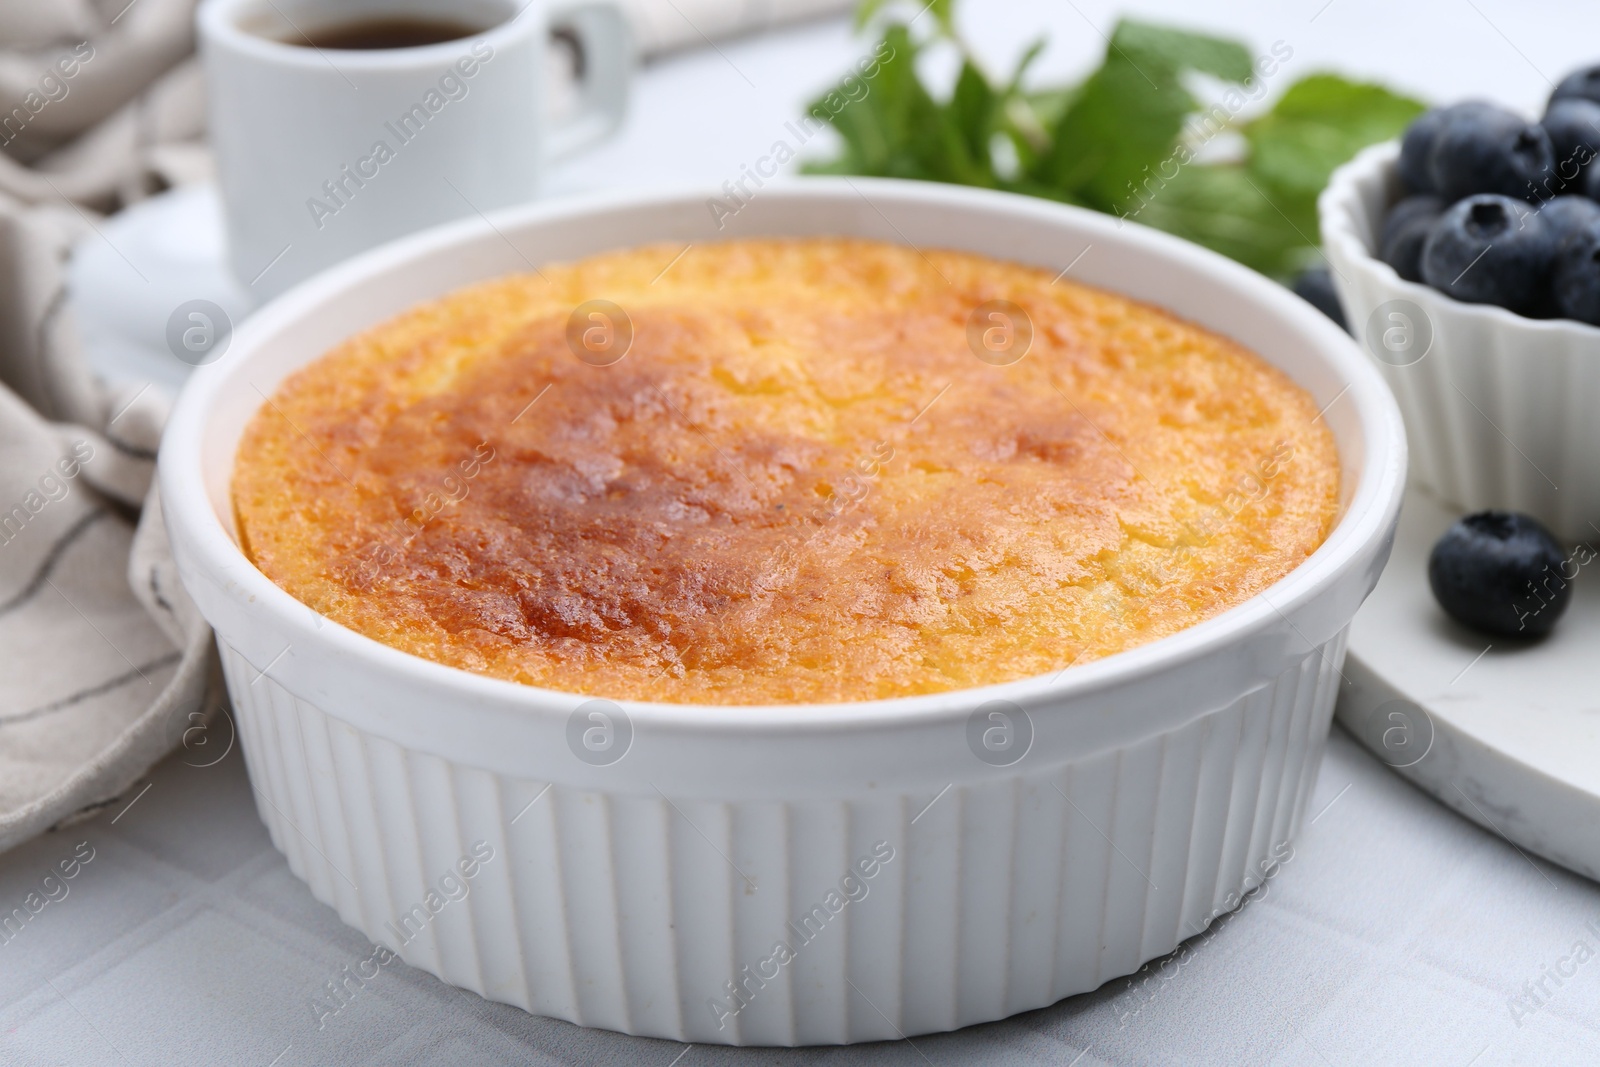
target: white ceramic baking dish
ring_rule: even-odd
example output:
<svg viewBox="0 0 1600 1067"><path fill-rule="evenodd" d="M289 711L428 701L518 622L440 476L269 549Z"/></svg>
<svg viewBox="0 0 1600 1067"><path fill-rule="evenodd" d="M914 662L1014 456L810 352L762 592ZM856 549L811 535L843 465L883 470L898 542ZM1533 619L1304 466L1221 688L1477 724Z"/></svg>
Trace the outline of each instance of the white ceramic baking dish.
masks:
<svg viewBox="0 0 1600 1067"><path fill-rule="evenodd" d="M1566 319L1534 320L1495 306L1457 301L1425 285L1406 281L1375 256L1384 213L1402 194L1397 169L1398 141L1369 147L1335 173L1318 201L1322 239L1351 331L1372 356L1399 400L1411 443L1414 478L1462 511L1502 508L1533 513L1569 542L1600 537L1600 392L1600 328Z"/></svg>
<svg viewBox="0 0 1600 1067"><path fill-rule="evenodd" d="M1347 626L1387 560L1405 472L1405 441L1397 407L1371 362L1320 314L1269 280L1193 245L1101 215L1005 194L912 182L813 180L763 190L720 230L702 195L631 195L541 204L444 227L374 251L281 297L239 329L225 358L196 372L178 403L162 447L160 477L167 523L186 586L216 629L260 814L294 871L346 921L442 979L531 1011L617 1031L697 1042L787 1045L888 1039L993 1020L1093 988L1175 948L1260 880L1296 830L1312 788L1338 687ZM632 738L620 760L583 752L586 698L480 677L414 658L328 622L273 585L243 557L232 535L229 476L241 428L285 375L352 333L459 286L541 263L654 241L702 242L730 236L843 234L971 251L1048 267L1165 307L1247 344L1310 390L1336 436L1343 465L1342 517L1326 544L1269 592L1168 639L1055 675L933 696L824 706L712 707L622 702L610 726ZM984 729L1014 730L1005 756L982 748Z"/></svg>

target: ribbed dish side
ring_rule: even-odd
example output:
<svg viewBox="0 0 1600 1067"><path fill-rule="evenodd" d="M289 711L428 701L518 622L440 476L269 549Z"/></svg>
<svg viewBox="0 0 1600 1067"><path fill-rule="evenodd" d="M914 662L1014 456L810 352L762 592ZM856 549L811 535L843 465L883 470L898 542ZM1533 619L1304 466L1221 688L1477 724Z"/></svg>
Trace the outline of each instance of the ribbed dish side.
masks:
<svg viewBox="0 0 1600 1067"><path fill-rule="evenodd" d="M347 922L443 980L543 1015L635 1034L706 1043L793 1045L891 1039L998 1019L1098 987L1202 931L1235 894L1256 883L1301 821L1331 719L1345 643L1343 632L1268 685L1166 734L1054 767L1019 765L1013 778L952 785L943 795L870 795L835 801L733 802L587 792L465 768L364 733L298 699L223 644L223 658L258 810L293 871ZM859 897L833 912L826 894L880 841L895 851ZM486 845L494 851L470 880L459 878L458 862ZM793 960L763 967L780 939L792 948ZM808 941L787 924L811 913Z"/></svg>
<svg viewBox="0 0 1600 1067"><path fill-rule="evenodd" d="M1531 512L1569 540L1592 539L1600 522L1600 467L1591 458L1600 453L1600 421L1592 416L1600 402L1600 330L1577 323L1532 321L1482 306L1457 302L1426 287L1405 282L1374 256L1374 239L1394 181L1392 152L1368 150L1330 185L1323 228L1346 318L1365 349L1367 322L1385 302L1404 300L1424 311L1433 343L1422 360L1403 367L1375 360L1400 404L1410 443L1412 477L1445 500L1467 510L1500 508Z"/></svg>

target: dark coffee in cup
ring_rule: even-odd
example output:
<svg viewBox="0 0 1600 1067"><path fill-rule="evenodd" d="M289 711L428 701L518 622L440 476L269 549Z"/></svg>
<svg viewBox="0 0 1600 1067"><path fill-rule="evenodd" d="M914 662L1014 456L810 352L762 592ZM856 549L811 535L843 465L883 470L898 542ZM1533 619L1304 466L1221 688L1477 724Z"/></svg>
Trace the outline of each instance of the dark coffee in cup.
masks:
<svg viewBox="0 0 1600 1067"><path fill-rule="evenodd" d="M418 47L462 39L481 32L484 28L453 19L409 16L376 16L332 24L291 34L284 38L285 43L329 50L375 50Z"/></svg>

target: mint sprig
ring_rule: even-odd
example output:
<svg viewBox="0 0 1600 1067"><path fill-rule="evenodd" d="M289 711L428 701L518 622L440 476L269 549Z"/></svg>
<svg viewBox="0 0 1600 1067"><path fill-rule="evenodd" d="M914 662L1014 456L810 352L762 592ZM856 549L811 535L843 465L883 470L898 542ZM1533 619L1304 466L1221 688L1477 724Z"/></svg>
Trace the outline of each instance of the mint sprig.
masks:
<svg viewBox="0 0 1600 1067"><path fill-rule="evenodd" d="M1076 204L1144 223L1198 242L1272 276L1286 278L1316 257L1316 198L1332 171L1366 145L1397 136L1424 105L1380 86L1317 72L1291 84L1270 111L1251 121L1235 121L1240 107L1205 108L1189 89L1194 74L1208 75L1234 87L1229 97L1240 102L1265 95L1263 80L1293 54L1275 49L1257 59L1239 42L1126 18L1113 29L1101 66L1076 85L1023 88L1024 75L1046 42L1034 41L1004 80L990 77L956 29L953 0L939 0L926 10L932 18L899 18L893 0L864 0L857 12L857 28L884 22L878 56L888 55L866 79L867 93L836 112L816 101L810 111L835 125L843 143L835 159L806 163L806 172L900 177L1002 189ZM961 62L954 89L938 100L916 73L918 56L934 48L955 49ZM1242 136L1242 156L1219 162L1199 162L1195 157L1205 144L1224 132Z"/></svg>

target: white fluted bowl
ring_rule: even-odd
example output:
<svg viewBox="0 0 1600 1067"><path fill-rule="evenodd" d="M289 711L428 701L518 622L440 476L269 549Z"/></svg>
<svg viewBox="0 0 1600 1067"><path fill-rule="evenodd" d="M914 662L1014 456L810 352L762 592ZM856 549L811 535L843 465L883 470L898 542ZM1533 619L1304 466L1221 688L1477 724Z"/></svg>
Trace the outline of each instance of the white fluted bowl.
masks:
<svg viewBox="0 0 1600 1067"><path fill-rule="evenodd" d="M1498 307L1457 301L1426 285L1405 281L1376 255L1385 209L1402 195L1397 171L1398 141L1369 147L1334 174L1318 202L1322 239L1348 323L1393 390L1403 412L1412 452L1412 476L1446 502L1467 511L1497 508L1529 512L1570 542L1600 537L1600 330L1569 319L1533 320Z"/></svg>
<svg viewBox="0 0 1600 1067"><path fill-rule="evenodd" d="M1269 280L1193 245L1101 215L1005 194L918 183L818 180L765 189L720 230L701 196L630 195L532 206L441 228L372 252L281 297L239 329L226 356L190 379L168 427L159 467L165 514L184 582L217 632L260 815L295 872L346 921L442 979L541 1014L620 1031L697 1042L787 1045L888 1039L993 1020L1093 988L1175 948L1262 879L1295 833L1313 783L1333 708L1348 624L1386 562L1404 481L1405 445L1398 409L1370 362L1322 315ZM634 736L620 761L597 767L569 747L569 718L587 698L481 677L412 657L328 622L268 581L241 553L232 534L229 479L241 428L285 376L351 334L465 283L648 241L838 233L965 250L1059 269L1082 254L1073 277L1164 306L1249 345L1312 392L1333 430L1343 462L1342 517L1324 546L1265 594L1178 634L1060 675L924 697L825 706L715 707L621 702ZM969 721L981 703L1012 700L1032 743L1009 767L984 762L969 745Z"/></svg>

